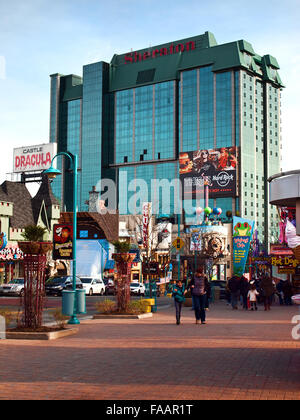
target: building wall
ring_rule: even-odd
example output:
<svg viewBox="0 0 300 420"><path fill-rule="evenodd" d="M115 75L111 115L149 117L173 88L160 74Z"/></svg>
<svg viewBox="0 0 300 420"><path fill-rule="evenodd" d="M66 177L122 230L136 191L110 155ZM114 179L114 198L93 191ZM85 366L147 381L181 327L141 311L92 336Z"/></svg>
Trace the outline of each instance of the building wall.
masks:
<svg viewBox="0 0 300 420"><path fill-rule="evenodd" d="M238 193L236 197L209 199L209 207L221 207L224 213L239 210L242 216L254 219L261 238L270 239L275 234L276 210L268 205L267 177L280 171L280 90L283 86L277 71L279 67L276 59L268 55L262 57L255 54L251 44L243 40L217 46L214 36L208 32L200 36L134 53L114 56L111 65L101 62L83 66L83 77L51 75L50 141L58 141L58 151L68 150L79 155L80 172L78 178L78 209L87 210L88 193L104 176L117 181L120 213L127 214L133 193L140 192L139 180L144 180L148 195L140 194L134 210L139 213L143 201L157 201L157 215L175 212L176 192L171 200L168 213L161 203L166 200L164 193L152 180L171 180L178 177L178 157L180 152L235 146L239 147L239 160ZM65 177L53 184L55 192L61 196L68 209L72 209L71 186L71 174L67 173ZM57 162L64 171L63 162ZM184 51L179 53L183 45Z"/></svg>

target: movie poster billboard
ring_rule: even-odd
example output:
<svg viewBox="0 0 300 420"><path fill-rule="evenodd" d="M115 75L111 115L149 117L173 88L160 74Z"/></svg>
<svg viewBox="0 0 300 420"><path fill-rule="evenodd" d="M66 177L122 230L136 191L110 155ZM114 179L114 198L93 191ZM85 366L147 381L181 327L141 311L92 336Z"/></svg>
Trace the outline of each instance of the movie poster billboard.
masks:
<svg viewBox="0 0 300 420"><path fill-rule="evenodd" d="M53 260L73 260L73 226L70 224L55 224L53 227Z"/></svg>
<svg viewBox="0 0 300 420"><path fill-rule="evenodd" d="M223 147L223 148L203 150L181 153L179 157L180 170L179 171L184 193L184 198L189 198L194 199L204 193L204 182L207 182L209 189L209 198L226 197L232 197L236 195L237 151L237 147Z"/></svg>
<svg viewBox="0 0 300 420"><path fill-rule="evenodd" d="M244 274L246 264L250 247L251 240L254 229L254 221L249 220L234 216L233 219L233 271L234 275L241 276Z"/></svg>

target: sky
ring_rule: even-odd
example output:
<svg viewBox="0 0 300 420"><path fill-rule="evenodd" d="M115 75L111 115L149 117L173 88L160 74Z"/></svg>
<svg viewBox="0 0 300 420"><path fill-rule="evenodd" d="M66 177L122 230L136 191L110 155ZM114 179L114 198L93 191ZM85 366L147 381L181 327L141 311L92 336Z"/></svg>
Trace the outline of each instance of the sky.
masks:
<svg viewBox="0 0 300 420"><path fill-rule="evenodd" d="M99 61L110 62L114 54L120 54L202 34L206 31L213 32L218 44L235 41L243 39L251 43L256 53L260 55L270 54L277 58L280 68L279 74L285 87L282 93L282 171L300 169L300 144L297 123L300 116L300 85L299 81L300 69L300 51L299 47L300 33L300 0L294 0L259 0L244 1L236 0L124 0L11 0L0 0L0 142L1 146L0 161L0 182L9 179L6 174L12 171L13 159L13 148L45 143L49 143L50 83L49 75L54 73L82 75L83 65Z"/></svg>

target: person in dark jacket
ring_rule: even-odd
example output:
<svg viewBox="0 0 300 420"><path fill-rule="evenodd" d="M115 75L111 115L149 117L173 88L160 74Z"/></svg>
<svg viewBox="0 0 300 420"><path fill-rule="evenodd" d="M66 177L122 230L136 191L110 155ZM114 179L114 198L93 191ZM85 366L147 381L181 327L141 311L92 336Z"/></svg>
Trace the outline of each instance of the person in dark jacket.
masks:
<svg viewBox="0 0 300 420"><path fill-rule="evenodd" d="M239 277L236 275L235 275L229 279L228 284L228 288L230 292L231 296L231 302L232 308L233 310L238 309L238 302L240 291L240 277Z"/></svg>
<svg viewBox="0 0 300 420"><path fill-rule="evenodd" d="M293 294L292 287L292 286L289 280L287 280L283 282L282 289L284 300L284 304L289 306L292 305L292 300L291 298Z"/></svg>
<svg viewBox="0 0 300 420"><path fill-rule="evenodd" d="M273 295L276 291L271 277L267 274L264 274L261 280L260 284L261 292L263 296L264 301L264 305L265 311L271 310L270 309Z"/></svg>
<svg viewBox="0 0 300 420"><path fill-rule="evenodd" d="M277 293L276 291L276 293L279 299L279 304L282 306L284 303L283 285L284 282L285 281L281 280L277 283L276 288Z"/></svg>
<svg viewBox="0 0 300 420"><path fill-rule="evenodd" d="M195 274L192 280L189 285L189 288L191 291L193 306L195 312L196 324L198 324L201 320L201 324L206 324L206 315L205 310L207 298L207 294L209 290L209 286L207 277L204 273L203 266L197 269Z"/></svg>
<svg viewBox="0 0 300 420"><path fill-rule="evenodd" d="M185 300L184 296L186 293L185 286L180 279L174 286L173 288L172 295L174 299L175 308L176 312L176 324L179 325L180 323L182 304L183 304Z"/></svg>
<svg viewBox="0 0 300 420"><path fill-rule="evenodd" d="M248 310L248 293L250 289L248 279L244 276L243 275L240 279L240 293L242 297L243 301L243 308L244 310Z"/></svg>

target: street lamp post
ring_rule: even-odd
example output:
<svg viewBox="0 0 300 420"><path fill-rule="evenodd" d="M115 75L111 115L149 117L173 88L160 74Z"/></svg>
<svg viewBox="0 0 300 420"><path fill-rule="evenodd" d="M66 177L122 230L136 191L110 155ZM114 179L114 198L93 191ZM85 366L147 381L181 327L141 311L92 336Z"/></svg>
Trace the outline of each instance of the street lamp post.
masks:
<svg viewBox="0 0 300 420"><path fill-rule="evenodd" d="M78 158L76 154L72 154L65 152L60 152L53 157L50 168L44 171L44 174L48 176L51 179L55 179L57 175L61 175L61 171L53 167L53 161L59 156L65 156L69 158L71 162L71 168L73 171L73 262L72 275L73 283L74 299L73 314L67 324L80 324L80 323L76 315L76 250L77 228L77 185L78 163Z"/></svg>

